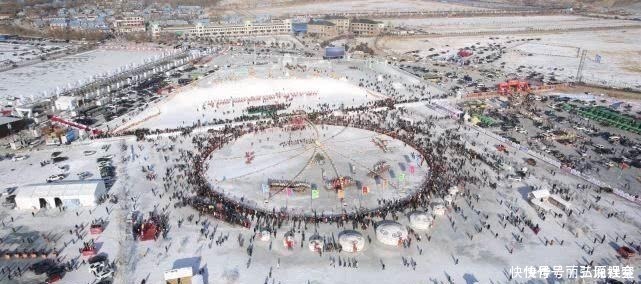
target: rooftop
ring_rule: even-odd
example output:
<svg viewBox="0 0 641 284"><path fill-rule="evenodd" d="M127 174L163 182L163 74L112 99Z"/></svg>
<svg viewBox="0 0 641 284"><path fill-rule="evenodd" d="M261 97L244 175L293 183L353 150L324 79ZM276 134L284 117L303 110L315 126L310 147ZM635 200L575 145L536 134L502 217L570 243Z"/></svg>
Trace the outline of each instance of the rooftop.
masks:
<svg viewBox="0 0 641 284"><path fill-rule="evenodd" d="M104 191L104 183L102 179L92 179L90 180L82 180L64 181L48 183L26 185L18 188L16 192L16 197L21 197L25 198L34 197L60 197L64 196L99 195Z"/></svg>
<svg viewBox="0 0 641 284"><path fill-rule="evenodd" d="M373 24L377 24L380 23L380 22L368 19L354 19L350 22L355 23Z"/></svg>
<svg viewBox="0 0 641 284"><path fill-rule="evenodd" d="M331 26L335 26L335 24L331 22L325 20L319 19L313 19L307 24L314 25L320 25Z"/></svg>

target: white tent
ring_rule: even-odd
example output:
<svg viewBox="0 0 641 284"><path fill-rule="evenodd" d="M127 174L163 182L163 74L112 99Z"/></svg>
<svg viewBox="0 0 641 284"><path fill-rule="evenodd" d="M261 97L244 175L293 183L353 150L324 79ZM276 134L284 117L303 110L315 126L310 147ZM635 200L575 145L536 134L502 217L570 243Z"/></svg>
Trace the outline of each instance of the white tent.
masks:
<svg viewBox="0 0 641 284"><path fill-rule="evenodd" d="M424 212L420 211L417 211L410 214L409 218L411 227L416 230L426 230L430 228L432 226L433 218L432 216Z"/></svg>
<svg viewBox="0 0 641 284"><path fill-rule="evenodd" d="M168 270L164 272L164 276L165 282L170 284L187 283L197 284L198 283L203 283L202 275L193 275L193 267L183 267L180 268Z"/></svg>
<svg viewBox="0 0 641 284"><path fill-rule="evenodd" d="M341 246L343 251L350 252L355 252L362 251L365 245L365 241L361 233L351 230L347 230L339 233L339 243Z"/></svg>
<svg viewBox="0 0 641 284"><path fill-rule="evenodd" d="M313 235L315 236L310 237L308 245L309 250L313 252L322 251L324 248L324 246L322 238L318 235Z"/></svg>
<svg viewBox="0 0 641 284"><path fill-rule="evenodd" d="M283 246L287 248L293 248L295 244L295 240L293 234L290 232L289 232L285 234L283 241Z"/></svg>
<svg viewBox="0 0 641 284"><path fill-rule="evenodd" d="M271 237L271 233L269 231L265 230L264 230L259 233L259 239L262 241L269 241Z"/></svg>
<svg viewBox="0 0 641 284"><path fill-rule="evenodd" d="M406 240L408 237L408 232L406 228L402 225L394 221L388 220L383 220L377 224L376 231L376 236L378 241L384 244L388 245L397 246L401 240Z"/></svg>
<svg viewBox="0 0 641 284"><path fill-rule="evenodd" d="M458 186L453 186L448 189L449 196L450 195L455 196L459 191L459 190Z"/></svg>
<svg viewBox="0 0 641 284"><path fill-rule="evenodd" d="M86 180L66 181L22 186L17 189L15 200L17 208L25 210L64 206L68 207L77 206L95 206L99 197L103 195L106 190L103 180L98 179Z"/></svg>
<svg viewBox="0 0 641 284"><path fill-rule="evenodd" d="M434 214L440 216L441 216L445 214L446 208L443 201L441 200L436 200L431 204Z"/></svg>
<svg viewBox="0 0 641 284"><path fill-rule="evenodd" d="M73 110L77 108L78 106L78 98L70 96L62 96L57 99L56 100L54 104L56 109L59 110Z"/></svg>

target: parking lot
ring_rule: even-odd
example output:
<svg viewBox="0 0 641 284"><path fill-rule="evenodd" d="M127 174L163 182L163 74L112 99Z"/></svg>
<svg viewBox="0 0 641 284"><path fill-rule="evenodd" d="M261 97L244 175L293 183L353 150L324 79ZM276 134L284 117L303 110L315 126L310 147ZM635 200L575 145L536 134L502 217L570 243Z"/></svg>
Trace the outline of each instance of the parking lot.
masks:
<svg viewBox="0 0 641 284"><path fill-rule="evenodd" d="M641 140L638 134L627 131L580 116L574 111L568 109L567 104L572 104L578 106L607 106L606 101L585 101L554 96L545 96L527 101L527 111L512 104L506 100L491 99L485 102L485 109L480 116L480 125L512 141L526 146L531 149L554 158L564 165L593 176L633 194L638 194L641 187ZM621 113L629 115L635 114L631 107L627 112L625 105L620 108ZM472 113L481 113L477 108L467 108Z"/></svg>

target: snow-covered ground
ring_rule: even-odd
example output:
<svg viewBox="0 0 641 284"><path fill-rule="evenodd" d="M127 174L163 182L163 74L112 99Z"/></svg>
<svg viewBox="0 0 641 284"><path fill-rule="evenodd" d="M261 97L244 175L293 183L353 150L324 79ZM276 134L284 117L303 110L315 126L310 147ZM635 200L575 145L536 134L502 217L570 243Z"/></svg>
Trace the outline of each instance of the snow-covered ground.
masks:
<svg viewBox="0 0 641 284"><path fill-rule="evenodd" d="M501 63L505 62L505 71L509 73L514 72L520 66L525 66L521 75L525 76L530 69L547 75L553 72L559 80L572 80L576 75L580 61L578 49L587 51L583 77L585 82L622 87L641 88L641 71L638 67L641 63L638 46L641 45L641 29L629 29L627 30L573 32L561 33L503 36L499 32L495 35L456 37L442 37L382 39L377 43L380 48L388 51L401 53L416 50L423 56L439 53L447 55L454 55L459 49L472 46L484 47L490 44L500 44L507 48L501 59L489 65L477 66L481 68L488 67L501 68ZM540 39L532 42L522 42L521 39ZM598 54L601 58L600 64L595 60Z"/></svg>
<svg viewBox="0 0 641 284"><path fill-rule="evenodd" d="M571 48L587 50L585 65L583 72L584 81L604 85L611 85L619 87L629 87L641 89L641 55L639 47L641 43L641 29L633 29L621 31L603 31L545 35L536 43L547 45L552 54L546 54L534 53L530 56L521 52L519 46L514 50L508 51L498 63L505 61L507 70L514 70L521 65L527 66L536 71L543 72L551 72L553 68L563 68L564 70L553 71L562 79L575 78L580 61L576 53L572 56ZM566 51L559 55L557 50L559 47ZM598 54L601 58L599 63L595 60Z"/></svg>
<svg viewBox="0 0 641 284"><path fill-rule="evenodd" d="M142 64L161 55L163 51L153 50L98 49L86 52L10 70L0 73L0 97L5 98L17 97L22 98L36 98L45 96L45 91L47 96L55 95L56 91L72 87L109 73L112 74L127 66Z"/></svg>
<svg viewBox="0 0 641 284"><path fill-rule="evenodd" d="M186 264L202 271L206 283L448 283L557 283L557 279L509 279L511 267L588 265L593 260L592 266L630 266L634 268L633 279L640 280L639 257L625 261L617 256L616 247L641 240L641 206L610 194L599 193L584 182L540 161L523 180L507 179L505 170L497 174L488 165L468 155L457 162L460 152L437 144L426 150L445 154L450 164L445 171L455 171L496 184L494 189L485 183L465 184L470 196L457 195L452 198L458 209L449 206L442 217L431 208L420 208L436 218L432 227L412 234L412 242L408 247L387 245L377 242L373 226L365 228L348 221L342 224L283 221L268 241L262 241L255 231L226 223L181 204L178 195L193 196L194 188L176 168L189 166L186 151L201 150L191 141L205 141L208 128L197 128L194 132L151 136L138 142L133 136L80 142L67 146L20 152L30 157L20 161L0 160L0 186L7 187L42 182L49 174L64 171L53 164L41 167L39 162L50 158L53 151L59 150L71 159L59 164L68 164L69 179L75 179L78 172L87 171L97 174L95 158L112 154L117 175L109 194L118 196L118 203L105 202L93 208L60 210L53 208L32 212L0 207L0 250L60 249L60 262L74 261L74 269L66 273L61 283L90 283L95 280L77 252L83 241L96 240L98 252L106 254L116 267L115 283L164 283L163 271ZM264 58L266 65L249 65L255 54L213 58L212 63L223 67L219 71L180 90L129 123L133 126L156 128L192 126L196 121L238 117L252 104L291 103L290 109L312 110L325 103L335 110L340 105L361 105L381 98L378 92L400 99L421 90L416 84L436 92L437 88L387 64L364 61L341 63L293 58ZM215 151L208 162L207 178L238 198L261 201L261 185L269 177L289 179L304 167L314 149L324 148L340 172L350 172L350 162L355 165L355 179L370 187L370 194L361 197L357 188L346 193L348 208L378 205L378 200L400 197L393 189L378 188L364 170L380 159L387 159L397 177L403 171L400 163L410 164L406 158L413 150L400 141L359 129L318 125L320 143L281 146L280 142L317 137L312 128L292 133L273 128L258 134L248 134ZM435 124L421 139L434 141L447 133L459 133L465 147L502 161L504 167L519 168L525 165L526 153L510 148L508 153L495 151L497 141L473 128L459 124L422 101L399 105L384 116L368 112L334 113L383 124L392 129L400 129L392 122L396 116L413 123L428 122ZM134 212L147 215L151 210L169 215L169 231L166 238L143 242L133 240L126 216ZM544 219L526 198L532 188L567 188L573 214L547 215ZM331 240L344 230L358 230L366 239L364 250L356 253L331 251L320 254L307 249L309 238L316 234ZM283 205L307 209L319 206L335 207L335 195L321 188L320 198L307 205L312 196L276 196L268 206ZM310 165L300 178L320 184L321 172L332 178L332 167L326 163L322 166ZM108 221L104 234L89 235L85 226L77 237L74 227L102 217ZM395 220L403 226L409 226L408 213L415 209L405 208L393 216L372 216L372 221ZM28 271L17 281L0 274L1 283L36 283L45 279ZM520 216L531 220L542 229L537 234L524 224L513 225L506 221L506 216ZM24 269L35 260L1 258L0 266ZM372 143L371 138L384 138L394 150L386 153ZM283 246L284 233L294 232L295 247L288 249ZM405 174L408 185L417 184L422 168L415 175ZM256 158L248 166L244 155L253 150ZM516 52L541 50L540 46L530 45ZM285 61L306 66L281 68ZM339 265L338 259L350 262L350 267ZM253 245L253 255L247 256L250 240ZM442 143L458 141L453 135ZM148 171L153 171L157 178L149 178ZM97 152L85 157L86 150ZM566 52L563 47L553 52Z"/></svg>
<svg viewBox="0 0 641 284"><path fill-rule="evenodd" d="M610 26L631 25L636 22L621 20L610 20L570 15L555 15L553 16L533 16L479 17L451 18L384 19L384 22L388 23L392 26L412 28L416 29L420 28L429 33L478 32L496 31L498 35L502 31L509 31L531 29L581 28Z"/></svg>
<svg viewBox="0 0 641 284"><path fill-rule="evenodd" d="M230 119L246 113L245 108L254 105L286 103L292 104L286 111L302 110L307 111L315 109L324 104L336 106L358 106L381 98L382 97L343 80L310 77L312 78L270 79L247 78L249 79L219 81L211 78L176 94L156 106L140 114L123 127L128 127L140 121L144 121L135 127L155 129L173 128L193 125L199 121L203 122L215 119Z"/></svg>
<svg viewBox="0 0 641 284"><path fill-rule="evenodd" d="M231 1L220 1L221 8L246 8L241 11L232 9L224 11L225 14L254 15L263 15L280 16L290 14L325 13L353 12L354 11L415 11L419 10L426 11L445 11L480 10L480 8L437 1L403 0L396 1L374 0L325 1L294 3L287 3L290 1L280 1L280 3L269 0L269 5L262 4L258 1L247 2L243 1L229 0ZM211 13L222 13L217 8ZM281 4L279 6L273 4Z"/></svg>

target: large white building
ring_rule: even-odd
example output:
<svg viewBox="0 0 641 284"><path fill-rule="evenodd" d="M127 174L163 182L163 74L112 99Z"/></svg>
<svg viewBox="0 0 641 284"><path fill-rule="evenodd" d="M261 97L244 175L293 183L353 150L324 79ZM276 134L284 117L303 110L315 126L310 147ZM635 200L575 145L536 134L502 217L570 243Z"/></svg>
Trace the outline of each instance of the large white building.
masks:
<svg viewBox="0 0 641 284"><path fill-rule="evenodd" d="M163 33L172 34L188 38L205 38L228 37L258 36L263 35L269 35L290 34L292 31L292 24L291 20L273 20L266 23L261 23L245 22L244 24L232 25L222 25L198 23L194 25L161 27L160 25L153 24L151 30L153 36L157 36Z"/></svg>
<svg viewBox="0 0 641 284"><path fill-rule="evenodd" d="M114 21L114 27L117 33L123 33L142 32L146 31L145 26L144 18L140 17L126 17L124 18L118 19Z"/></svg>
<svg viewBox="0 0 641 284"><path fill-rule="evenodd" d="M64 206L70 208L84 206L95 206L100 196L104 195L106 191L104 181L99 179L87 180L65 181L58 182L28 185L20 187L16 190L15 200L17 209L28 210L37 210L43 208L48 208Z"/></svg>
<svg viewBox="0 0 641 284"><path fill-rule="evenodd" d="M79 101L77 97L69 96L60 96L55 100L54 104L56 109L59 110L75 110L79 105L78 106L78 101Z"/></svg>

